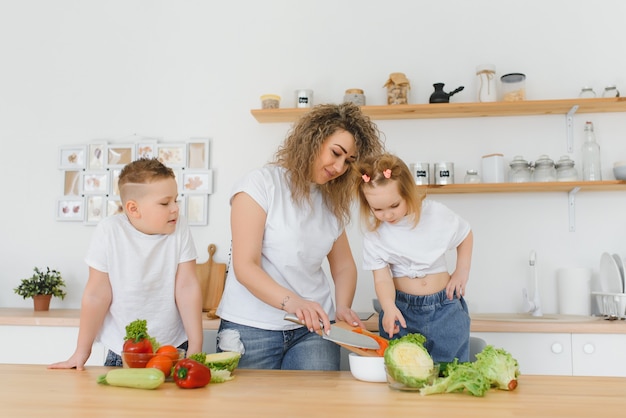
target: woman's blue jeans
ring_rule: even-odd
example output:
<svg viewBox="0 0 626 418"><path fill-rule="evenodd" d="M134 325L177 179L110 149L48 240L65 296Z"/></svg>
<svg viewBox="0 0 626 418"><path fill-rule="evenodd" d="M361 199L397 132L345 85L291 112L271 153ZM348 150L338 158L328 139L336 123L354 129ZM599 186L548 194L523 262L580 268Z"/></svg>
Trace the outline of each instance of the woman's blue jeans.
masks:
<svg viewBox="0 0 626 418"><path fill-rule="evenodd" d="M423 296L410 295L400 291L396 291L396 305L404 317L407 324L407 328L400 327L400 332L392 338L396 339L409 333L420 333L426 337L425 347L435 362L452 362L456 357L460 363L469 361L470 318L464 298L455 296L452 300L447 299L445 289L435 294ZM379 320L379 328L381 336L388 338L382 327L382 319L385 312L381 312Z"/></svg>
<svg viewBox="0 0 626 418"><path fill-rule="evenodd" d="M239 367L255 369L312 370L339 370L340 362L340 349L337 344L323 339L320 335L310 332L304 327L300 327L293 330L283 331L266 330L238 324L222 319L217 336L217 352L229 351L230 347L237 346L243 346L244 352L239 362Z"/></svg>

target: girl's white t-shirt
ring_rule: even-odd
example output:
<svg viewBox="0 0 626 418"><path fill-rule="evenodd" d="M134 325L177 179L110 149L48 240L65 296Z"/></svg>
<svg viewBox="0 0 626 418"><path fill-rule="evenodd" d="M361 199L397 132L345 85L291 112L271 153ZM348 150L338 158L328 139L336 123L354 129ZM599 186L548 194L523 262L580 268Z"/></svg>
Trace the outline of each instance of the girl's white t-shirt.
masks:
<svg viewBox="0 0 626 418"><path fill-rule="evenodd" d="M175 278L179 263L195 260L197 256L196 249L187 224L181 215L178 220L175 232L165 235L147 235L137 230L129 221L125 214L117 214L104 219L97 225L85 258L86 263L91 267L108 274L112 292L112 301L97 339L108 349L118 354L122 351L126 325L137 319L146 319L148 328L148 333L161 344L170 344L177 346L186 341L187 337L175 301Z"/></svg>
<svg viewBox="0 0 626 418"><path fill-rule="evenodd" d="M419 222L414 228L409 215L396 224L382 223L376 231L369 231L364 235L363 252L363 269L368 270L378 270L389 266L393 277L403 277L418 278L430 274L438 273L447 271L445 253L455 248L466 238L470 231L470 224L440 202L425 199L422 203L422 208Z"/></svg>
<svg viewBox="0 0 626 418"><path fill-rule="evenodd" d="M335 312L329 280L322 267L323 263L335 242L343 231L336 218L323 202L321 194L315 185L311 185L311 203L305 201L298 205L293 202L286 170L277 166L269 165L250 172L236 183L232 189L231 198L239 193L245 193L252 197L263 209L267 214L261 252L261 265L265 272L278 283L306 299L318 302L333 320ZM223 319L244 325L269 330L289 330L300 326L284 320L285 312L258 299L236 279L234 268L229 268L225 288L217 313ZM277 295L277 299L281 299L282 295Z"/></svg>

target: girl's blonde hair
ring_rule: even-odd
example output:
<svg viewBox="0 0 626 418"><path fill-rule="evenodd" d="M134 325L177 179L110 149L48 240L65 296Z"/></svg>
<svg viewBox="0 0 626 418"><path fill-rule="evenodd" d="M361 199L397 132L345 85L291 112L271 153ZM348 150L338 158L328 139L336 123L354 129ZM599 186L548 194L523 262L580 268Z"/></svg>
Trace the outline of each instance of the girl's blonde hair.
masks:
<svg viewBox="0 0 626 418"><path fill-rule="evenodd" d="M344 130L352 134L355 140L357 155L357 162L364 157L381 154L385 150L377 126L371 121L369 117L362 113L359 107L351 103L318 105L302 116L292 128L287 137L275 154L274 164L285 168L290 176L290 187L294 201L299 204L306 200L310 199L310 192L313 164L320 153L323 142L330 136L340 130ZM349 222L354 188L358 178L352 165L345 174L319 187L325 203L343 227Z"/></svg>
<svg viewBox="0 0 626 418"><path fill-rule="evenodd" d="M419 191L417 188L411 172L407 165L399 158L393 154L385 153L377 156L373 156L363 159L358 165L358 172L361 177L358 188L358 197L360 205L360 214L361 220L368 230L373 231L379 227L382 222L374 216L369 205L364 193L364 190L386 185L390 182L396 182L400 196L406 201L408 216L413 216L413 225L417 226L421 214L422 202L425 197L425 193Z"/></svg>

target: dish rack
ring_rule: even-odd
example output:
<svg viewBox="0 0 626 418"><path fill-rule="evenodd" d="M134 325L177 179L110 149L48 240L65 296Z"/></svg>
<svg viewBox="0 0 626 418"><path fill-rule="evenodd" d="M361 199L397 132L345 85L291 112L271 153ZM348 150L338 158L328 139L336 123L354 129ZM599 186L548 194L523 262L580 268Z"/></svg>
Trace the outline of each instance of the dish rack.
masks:
<svg viewBox="0 0 626 418"><path fill-rule="evenodd" d="M626 319L626 293L614 293L595 291L590 292L596 297L596 300L600 314L610 319Z"/></svg>

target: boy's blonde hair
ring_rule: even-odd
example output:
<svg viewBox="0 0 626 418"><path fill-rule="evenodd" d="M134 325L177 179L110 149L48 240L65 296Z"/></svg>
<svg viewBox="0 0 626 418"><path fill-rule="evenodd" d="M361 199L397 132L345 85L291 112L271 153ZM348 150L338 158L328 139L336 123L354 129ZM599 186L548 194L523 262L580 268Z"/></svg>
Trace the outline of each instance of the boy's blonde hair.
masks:
<svg viewBox="0 0 626 418"><path fill-rule="evenodd" d="M406 164L399 158L393 154L385 153L378 156L373 156L363 159L358 165L358 171L361 177L358 186L358 197L360 205L360 210L361 220L368 230L373 231L379 227L382 222L374 216L364 193L364 190L382 186L392 181L397 183L400 196L406 201L407 209L407 215L413 215L413 226L417 225L420 219L422 204L425 194L417 189L412 173Z"/></svg>
<svg viewBox="0 0 626 418"><path fill-rule="evenodd" d="M118 187L120 191L120 196L123 203L128 199L128 191L126 185L135 184L148 184L154 181L170 178L175 179L175 175L172 169L166 166L157 159L141 158L128 164L121 170L118 181Z"/></svg>

